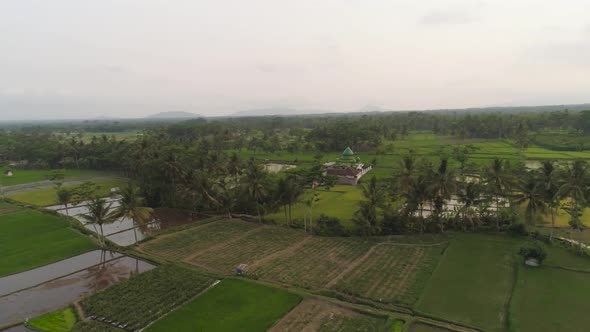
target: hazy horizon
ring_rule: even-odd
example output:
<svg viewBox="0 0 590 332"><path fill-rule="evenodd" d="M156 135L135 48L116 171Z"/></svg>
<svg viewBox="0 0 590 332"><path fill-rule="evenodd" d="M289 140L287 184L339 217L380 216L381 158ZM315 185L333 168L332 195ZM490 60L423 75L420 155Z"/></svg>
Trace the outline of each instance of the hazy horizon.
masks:
<svg viewBox="0 0 590 332"><path fill-rule="evenodd" d="M169 111L185 111L209 116L228 115L241 110L268 108L349 112L372 106L395 110L409 110L505 106L580 104L590 102L590 23L584 1L564 1L557 4L547 1L422 1L418 3L380 0L362 2L354 1L174 1L104 0L100 2L10 0L0 3L0 73L0 120L87 118L108 117L131 118Z"/></svg>

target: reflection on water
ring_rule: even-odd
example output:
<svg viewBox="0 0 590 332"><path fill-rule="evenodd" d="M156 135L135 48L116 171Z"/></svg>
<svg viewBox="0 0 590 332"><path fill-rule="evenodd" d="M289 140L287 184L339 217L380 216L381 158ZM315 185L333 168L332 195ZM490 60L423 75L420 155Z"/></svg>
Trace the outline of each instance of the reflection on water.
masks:
<svg viewBox="0 0 590 332"><path fill-rule="evenodd" d="M41 267L23 272L0 278L0 296L6 295L13 292L38 285L56 278L76 272L115 258L123 257L123 255L115 252L98 250L94 250L89 252Z"/></svg>
<svg viewBox="0 0 590 332"><path fill-rule="evenodd" d="M76 273L47 282L38 286L0 297L0 326L21 322L28 318L35 317L52 311L68 305L84 295L102 290L121 281L128 279L134 275L153 269L155 266L143 261L133 258L125 256L106 261Z"/></svg>
<svg viewBox="0 0 590 332"><path fill-rule="evenodd" d="M136 227L131 219L126 218L122 218L110 224L103 225L103 233L109 240L121 246L129 246L136 242L135 238L140 241L153 234L166 229L196 221L201 218L186 211L167 208L158 208L154 210L153 219L145 225ZM88 229L93 232L100 233L100 229L97 225L89 224L79 215L88 213L87 202L81 202L78 206L69 208L68 211L69 215L77 219ZM46 208L54 210L66 216L66 211L63 205L55 205ZM111 203L113 208L119 206L119 203L116 199L108 198ZM135 227L135 234L133 230Z"/></svg>

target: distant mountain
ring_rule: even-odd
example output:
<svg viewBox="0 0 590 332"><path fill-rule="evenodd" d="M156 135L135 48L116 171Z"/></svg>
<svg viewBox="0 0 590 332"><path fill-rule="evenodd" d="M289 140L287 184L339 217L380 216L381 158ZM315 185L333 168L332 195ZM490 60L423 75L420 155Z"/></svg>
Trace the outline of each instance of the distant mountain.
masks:
<svg viewBox="0 0 590 332"><path fill-rule="evenodd" d="M244 110L236 112L231 115L237 117L260 116L289 116L309 114L321 114L330 113L330 111L317 109L313 109L301 110L286 108L266 108L262 109L256 109Z"/></svg>
<svg viewBox="0 0 590 332"><path fill-rule="evenodd" d="M186 119L202 117L199 115L194 113L179 111L170 111L168 112L162 112L148 116L147 118L156 119Z"/></svg>

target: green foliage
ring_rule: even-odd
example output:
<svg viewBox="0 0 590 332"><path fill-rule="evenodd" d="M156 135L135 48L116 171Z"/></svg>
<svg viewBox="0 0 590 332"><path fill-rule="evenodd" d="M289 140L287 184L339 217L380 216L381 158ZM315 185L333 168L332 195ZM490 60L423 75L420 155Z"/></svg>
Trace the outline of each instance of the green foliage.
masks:
<svg viewBox="0 0 590 332"><path fill-rule="evenodd" d="M545 247L541 242L537 241L533 241L528 243L524 245L519 249L519 253L525 260L531 258L537 259L541 263L546 259L547 255L547 251Z"/></svg>
<svg viewBox="0 0 590 332"><path fill-rule="evenodd" d="M322 236L343 236L348 234L347 230L343 226L338 218L332 217L327 216L322 213L318 218L315 226L313 229L314 234Z"/></svg>
<svg viewBox="0 0 590 332"><path fill-rule="evenodd" d="M280 289L244 281L232 279L226 279L206 292L148 328L147 332L172 331L203 331L220 332L241 331L264 332L292 308L302 300L299 296Z"/></svg>
<svg viewBox="0 0 590 332"><path fill-rule="evenodd" d="M507 229L510 234L515 235L521 236L525 236L528 234L526 226L524 223L514 223L510 225L509 225Z"/></svg>
<svg viewBox="0 0 590 332"><path fill-rule="evenodd" d="M81 304L87 314L95 317L100 320L114 321L130 330L138 330L167 313L175 307L182 304L209 286L213 281L209 278L201 275L191 270L175 266L167 265L146 272L109 288L105 291L95 294L83 300Z"/></svg>
<svg viewBox="0 0 590 332"><path fill-rule="evenodd" d="M62 218L32 210L18 210L0 216L0 251L2 255L0 262L0 276L23 271L47 264L88 251L95 247L94 243L88 238L70 228L68 223Z"/></svg>
<svg viewBox="0 0 590 332"><path fill-rule="evenodd" d="M68 308L54 312L43 315L32 319L27 322L27 326L39 331L54 332L67 332L71 330L76 323L77 319L76 315L72 307L68 307Z"/></svg>

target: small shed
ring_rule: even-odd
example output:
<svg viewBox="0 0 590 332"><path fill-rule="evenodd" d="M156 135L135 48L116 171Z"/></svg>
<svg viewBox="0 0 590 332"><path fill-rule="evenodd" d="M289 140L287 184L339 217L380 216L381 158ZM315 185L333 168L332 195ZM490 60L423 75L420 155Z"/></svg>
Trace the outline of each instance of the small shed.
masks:
<svg viewBox="0 0 590 332"><path fill-rule="evenodd" d="M12 170L6 170L5 172L4 170L4 175L8 177L12 177L13 175L13 174Z"/></svg>
<svg viewBox="0 0 590 332"><path fill-rule="evenodd" d="M236 274L238 275L242 275L246 273L248 269L248 265L243 263L241 265L240 263L236 269Z"/></svg>

